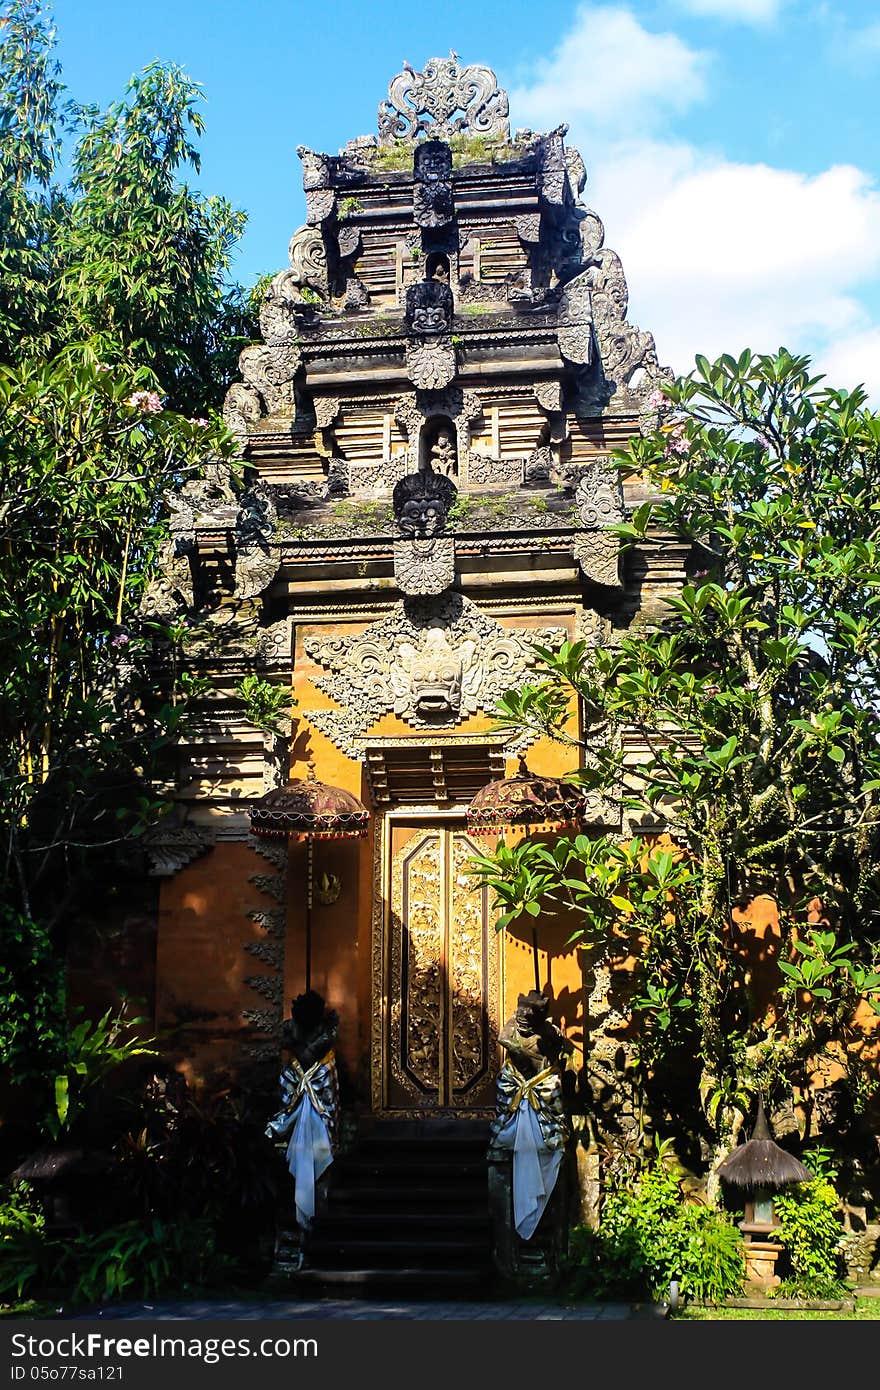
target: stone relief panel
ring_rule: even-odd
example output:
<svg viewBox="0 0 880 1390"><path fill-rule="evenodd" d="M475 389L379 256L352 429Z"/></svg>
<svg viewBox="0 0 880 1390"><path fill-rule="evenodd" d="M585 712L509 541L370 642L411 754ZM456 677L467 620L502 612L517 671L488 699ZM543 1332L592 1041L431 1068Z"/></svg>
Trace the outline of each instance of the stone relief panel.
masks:
<svg viewBox="0 0 880 1390"><path fill-rule="evenodd" d="M306 717L350 757L361 758L365 731L386 713L394 713L417 730L451 728L478 710L490 714L503 691L525 681L534 666L532 644L557 645L565 636L562 628L505 629L462 595L447 594L438 599L404 598L389 614L356 636L326 639L317 634L306 639L306 653L329 672L314 683L340 706L339 710L304 710Z"/></svg>
<svg viewBox="0 0 880 1390"><path fill-rule="evenodd" d="M451 51L449 58L430 58L419 73L406 63L403 71L394 77L389 85L387 99L380 104L378 112L379 144L386 145L401 141L415 144L423 136L446 139L459 134L479 135L507 142L510 136L508 99L492 69L479 65L460 66L457 53Z"/></svg>

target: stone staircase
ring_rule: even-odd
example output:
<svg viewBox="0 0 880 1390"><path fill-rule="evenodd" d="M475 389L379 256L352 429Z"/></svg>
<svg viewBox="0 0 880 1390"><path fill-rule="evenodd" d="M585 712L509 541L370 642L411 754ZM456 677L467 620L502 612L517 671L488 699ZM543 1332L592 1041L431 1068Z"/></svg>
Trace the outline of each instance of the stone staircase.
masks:
<svg viewBox="0 0 880 1390"><path fill-rule="evenodd" d="M493 1283L486 1155L489 1121L431 1119L415 1120L366 1119L350 1149L338 1157L328 1171L327 1200L303 1242L301 1268L284 1276L285 1284L309 1293L348 1297L466 1298L485 1297Z"/></svg>

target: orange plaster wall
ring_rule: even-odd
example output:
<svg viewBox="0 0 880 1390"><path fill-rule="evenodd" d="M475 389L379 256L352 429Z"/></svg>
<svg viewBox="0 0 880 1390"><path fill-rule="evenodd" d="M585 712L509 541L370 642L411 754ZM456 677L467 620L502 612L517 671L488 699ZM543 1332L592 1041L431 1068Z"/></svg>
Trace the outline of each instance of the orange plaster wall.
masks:
<svg viewBox="0 0 880 1390"><path fill-rule="evenodd" d="M271 973L263 963L244 949L247 942L265 939L265 931L246 915L250 909L269 911L278 904L249 881L250 874L272 875L275 871L269 862L244 842L223 842L161 884L157 956L156 1020L165 1054L177 1063L191 1081L202 1082L217 1073L237 1070L242 1060L245 1041L259 1038L241 1012L245 1008L270 1008L269 1001L245 984L245 976Z"/></svg>

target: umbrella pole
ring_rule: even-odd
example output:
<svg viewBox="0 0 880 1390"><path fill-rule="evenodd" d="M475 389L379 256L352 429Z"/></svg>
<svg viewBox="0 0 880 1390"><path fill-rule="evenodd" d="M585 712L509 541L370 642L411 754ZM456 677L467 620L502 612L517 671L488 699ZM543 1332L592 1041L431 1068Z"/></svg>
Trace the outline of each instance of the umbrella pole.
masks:
<svg viewBox="0 0 880 1390"><path fill-rule="evenodd" d="M313 835L307 834L307 876L305 946L305 987L307 993L311 987L311 937L313 890Z"/></svg>

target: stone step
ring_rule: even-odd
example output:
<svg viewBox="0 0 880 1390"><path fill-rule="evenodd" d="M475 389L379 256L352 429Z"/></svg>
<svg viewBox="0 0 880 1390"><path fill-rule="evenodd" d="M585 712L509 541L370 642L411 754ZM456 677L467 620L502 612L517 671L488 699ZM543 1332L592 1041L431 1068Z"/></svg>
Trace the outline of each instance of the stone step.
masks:
<svg viewBox="0 0 880 1390"><path fill-rule="evenodd" d="M333 1211L338 1207L393 1211L404 1209L416 1211L433 1212L447 1220L451 1207L456 1210L485 1209L487 1201L487 1184L485 1180L468 1183L427 1184L415 1183L405 1185L372 1183L367 1180L355 1183L344 1183L330 1188L328 1211Z"/></svg>
<svg viewBox="0 0 880 1390"><path fill-rule="evenodd" d="M339 1269L323 1267L306 1268L286 1275L282 1280L272 1281L288 1291L303 1295L322 1295L356 1299L368 1299L404 1295L410 1301L426 1301L434 1298L483 1299L490 1293L494 1280L490 1268L449 1267L430 1269L403 1266L396 1269L369 1267Z"/></svg>
<svg viewBox="0 0 880 1390"><path fill-rule="evenodd" d="M304 1245L304 1267L309 1268L335 1268L339 1269L369 1267L386 1269L411 1268L433 1271L439 1268L482 1268L487 1262L486 1240L469 1241L465 1239L373 1240L348 1239L337 1241L319 1238Z"/></svg>
<svg viewBox="0 0 880 1390"><path fill-rule="evenodd" d="M447 1234L451 1224L448 1212L427 1212L423 1210L382 1212L360 1209L336 1210L335 1205L321 1216L319 1229L322 1238L338 1237L340 1233L362 1236L368 1234L389 1238L416 1232ZM484 1203L483 1209L456 1210L454 1216L455 1229L487 1235L489 1230L489 1213Z"/></svg>

